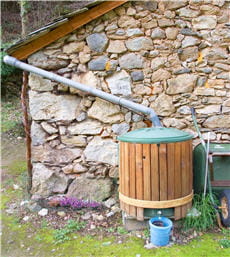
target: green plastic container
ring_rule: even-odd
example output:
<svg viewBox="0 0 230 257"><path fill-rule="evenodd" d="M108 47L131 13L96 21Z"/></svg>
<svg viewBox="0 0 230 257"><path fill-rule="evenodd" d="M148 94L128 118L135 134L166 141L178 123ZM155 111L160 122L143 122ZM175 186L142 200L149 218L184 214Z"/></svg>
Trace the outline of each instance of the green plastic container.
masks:
<svg viewBox="0 0 230 257"><path fill-rule="evenodd" d="M193 152L193 157L194 189L195 193L198 193L203 192L204 186L205 171L206 155L205 151L202 145L200 144L195 147L195 148ZM215 181L217 181L230 180L230 157L228 156L213 156L213 177ZM226 144L210 143L210 152L226 153L230 153L230 144L224 143ZM229 187L221 186L212 186L212 188L213 192L217 194L221 191L225 189L229 189ZM211 171L210 166L209 167L209 171Z"/></svg>
<svg viewBox="0 0 230 257"><path fill-rule="evenodd" d="M153 128L143 128L133 131L127 133L118 137L119 141L135 143L150 144L170 143L184 141L191 139L193 136L189 133L173 128L155 127L151 127Z"/></svg>
<svg viewBox="0 0 230 257"><path fill-rule="evenodd" d="M150 218L158 215L159 210L160 211L162 216L164 216L169 218L173 218L174 214L174 208L158 209L145 208L144 211L144 216Z"/></svg>

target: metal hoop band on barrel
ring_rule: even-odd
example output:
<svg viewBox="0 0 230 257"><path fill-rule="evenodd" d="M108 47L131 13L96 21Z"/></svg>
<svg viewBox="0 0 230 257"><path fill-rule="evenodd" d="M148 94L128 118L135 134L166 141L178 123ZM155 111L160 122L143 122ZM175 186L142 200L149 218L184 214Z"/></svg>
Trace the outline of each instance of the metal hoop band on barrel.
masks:
<svg viewBox="0 0 230 257"><path fill-rule="evenodd" d="M156 201L142 200L131 198L124 195L120 192L119 193L119 199L123 202L132 206L140 207L145 208L168 208L181 206L186 204L192 201L193 197L193 190L190 194L184 197L171 200Z"/></svg>

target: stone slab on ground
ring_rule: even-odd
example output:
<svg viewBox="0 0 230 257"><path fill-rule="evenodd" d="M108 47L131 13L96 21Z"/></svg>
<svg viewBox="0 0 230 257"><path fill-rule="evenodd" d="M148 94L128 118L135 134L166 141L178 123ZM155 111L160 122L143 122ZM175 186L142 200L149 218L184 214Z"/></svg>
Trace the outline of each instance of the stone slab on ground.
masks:
<svg viewBox="0 0 230 257"><path fill-rule="evenodd" d="M127 215L126 213L122 212L122 220L124 228L128 231L132 231L141 230L148 228L148 223L149 219L145 219L144 221L138 221L137 219Z"/></svg>

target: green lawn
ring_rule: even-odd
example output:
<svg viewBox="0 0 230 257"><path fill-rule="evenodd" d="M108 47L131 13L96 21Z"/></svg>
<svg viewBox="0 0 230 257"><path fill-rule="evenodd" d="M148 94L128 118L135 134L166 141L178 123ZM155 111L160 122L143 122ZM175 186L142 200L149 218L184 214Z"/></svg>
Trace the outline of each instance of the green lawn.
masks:
<svg viewBox="0 0 230 257"><path fill-rule="evenodd" d="M1 131L2 133L11 132L16 136L20 136L24 134L23 130L22 121L22 112L20 102L20 98L12 98L14 99L6 100L3 99L1 105Z"/></svg>
<svg viewBox="0 0 230 257"><path fill-rule="evenodd" d="M80 256L125 256L123 257L131 256L135 257L140 256L172 257L215 257L230 256L230 249L222 249L218 243L219 239L224 237L222 235L212 234L207 234L194 240L187 245L183 246L175 245L169 248L165 247L163 248L147 250L143 247L144 243L142 239L131 237L125 242L121 244L115 243L115 238L105 238L102 240L89 236L82 237L75 233L70 235L70 240L60 244L55 244L53 236L53 230L46 228L34 230L30 227L30 224L24 225L19 224L18 220L12 217L7 217L3 214L3 220L4 226L3 230L2 251L2 257L14 256L15 257L20 256L24 257L29 256L38 256L42 257L59 256L73 257Z"/></svg>

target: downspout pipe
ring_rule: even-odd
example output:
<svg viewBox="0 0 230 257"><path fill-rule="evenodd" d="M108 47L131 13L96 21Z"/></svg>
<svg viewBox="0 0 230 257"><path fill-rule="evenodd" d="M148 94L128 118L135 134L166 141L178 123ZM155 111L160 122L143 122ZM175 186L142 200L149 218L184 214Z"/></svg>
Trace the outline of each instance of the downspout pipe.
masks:
<svg viewBox="0 0 230 257"><path fill-rule="evenodd" d="M49 79L69 86L90 94L91 94L108 101L122 106L132 110L135 111L143 113L148 116L152 123L152 126L158 127L162 127L161 123L158 116L157 115L153 109L140 104L135 103L131 101L102 91L82 84L63 77L53 73L22 62L15 58L10 56L5 56L4 59L4 63L18 68L41 76Z"/></svg>

